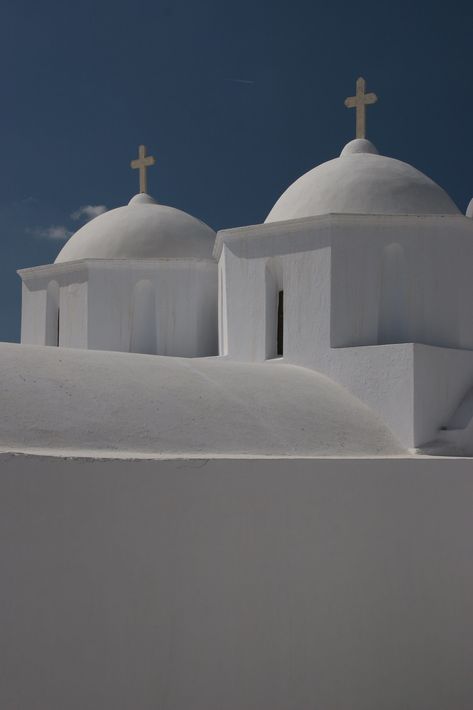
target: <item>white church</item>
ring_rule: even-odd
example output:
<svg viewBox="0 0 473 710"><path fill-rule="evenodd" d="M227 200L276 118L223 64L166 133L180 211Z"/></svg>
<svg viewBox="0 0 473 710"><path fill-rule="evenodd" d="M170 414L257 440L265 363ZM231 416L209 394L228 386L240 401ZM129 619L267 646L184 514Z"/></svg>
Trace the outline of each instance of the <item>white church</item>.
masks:
<svg viewBox="0 0 473 710"><path fill-rule="evenodd" d="M344 102L356 110L356 137L334 158L298 178L275 202L264 223L215 232L196 217L155 201L147 192L147 169L155 162L142 145L133 166L140 172L140 192L125 205L94 218L68 239L53 264L19 270L22 283L21 344L0 344L0 393L1 657L0 708L24 710L330 710L471 710L473 702L473 388L473 206L464 216L441 187L411 165L383 155L365 136L365 110L376 98L359 78L355 95Z"/></svg>

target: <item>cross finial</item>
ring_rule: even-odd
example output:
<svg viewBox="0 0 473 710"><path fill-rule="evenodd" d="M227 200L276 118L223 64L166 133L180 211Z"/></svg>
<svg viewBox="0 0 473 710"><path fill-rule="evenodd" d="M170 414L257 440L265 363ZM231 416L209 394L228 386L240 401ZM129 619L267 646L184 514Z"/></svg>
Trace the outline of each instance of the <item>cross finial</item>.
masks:
<svg viewBox="0 0 473 710"><path fill-rule="evenodd" d="M356 138L366 138L366 105L373 104L378 101L376 94L372 93L365 93L366 84L364 78L361 77L356 80L356 95L352 97L348 97L345 101L345 106L349 108L356 107Z"/></svg>
<svg viewBox="0 0 473 710"><path fill-rule="evenodd" d="M148 167L155 164L155 158L152 156L146 156L146 147L143 145L139 145L139 157L130 163L132 169L139 169L140 193L147 193L147 175L146 171Z"/></svg>

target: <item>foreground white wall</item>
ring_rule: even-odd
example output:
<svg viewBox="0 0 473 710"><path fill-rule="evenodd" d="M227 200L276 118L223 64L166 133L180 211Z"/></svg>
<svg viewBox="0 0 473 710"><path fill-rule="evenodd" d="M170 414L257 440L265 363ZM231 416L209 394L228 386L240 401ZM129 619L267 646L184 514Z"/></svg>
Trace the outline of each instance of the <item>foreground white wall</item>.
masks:
<svg viewBox="0 0 473 710"><path fill-rule="evenodd" d="M0 470L0 546L1 584L0 707L27 710L255 710L270 709L431 710L470 710L473 704L473 621L472 520L473 480L471 459L309 460L79 461L3 455Z"/></svg>

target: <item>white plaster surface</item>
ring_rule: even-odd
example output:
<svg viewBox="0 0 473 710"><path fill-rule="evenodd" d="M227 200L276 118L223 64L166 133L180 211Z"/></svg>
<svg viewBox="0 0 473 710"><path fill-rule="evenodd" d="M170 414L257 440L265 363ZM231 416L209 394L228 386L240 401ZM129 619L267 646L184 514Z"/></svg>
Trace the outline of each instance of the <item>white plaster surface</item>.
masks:
<svg viewBox="0 0 473 710"><path fill-rule="evenodd" d="M43 345L47 345L47 284L44 284L42 288L37 290L31 290L24 281L22 284L22 303L21 326L21 341L32 344Z"/></svg>
<svg viewBox="0 0 473 710"><path fill-rule="evenodd" d="M299 178L282 194L268 215L266 222L280 221L332 213L395 214L459 214L459 210L445 191L428 177L407 163L377 154L377 149L368 141L359 138L345 146L340 157L321 164Z"/></svg>
<svg viewBox="0 0 473 710"><path fill-rule="evenodd" d="M473 483L471 460L441 458L312 460L80 461L4 455L0 460L0 629L0 708L24 710L326 710L470 710L473 705L473 614L472 519Z"/></svg>
<svg viewBox="0 0 473 710"><path fill-rule="evenodd" d="M93 219L76 232L67 242L57 256L56 263L94 258L109 259L171 258L189 257L210 258L215 236L214 231L203 222L180 210L168 206L157 204L149 195L138 195L131 199L128 205L111 210Z"/></svg>
<svg viewBox="0 0 473 710"><path fill-rule="evenodd" d="M90 263L89 278L88 349L112 350L174 356L193 357L216 355L218 351L217 299L218 293L217 266L213 259L158 259L95 261Z"/></svg>
<svg viewBox="0 0 473 710"><path fill-rule="evenodd" d="M247 364L215 359L183 359L131 354L9 344L0 344L0 448L17 451L78 452L83 455L102 453L125 455L264 455L295 456L400 455L403 449L385 425L364 405L341 387L319 373L289 365Z"/></svg>
<svg viewBox="0 0 473 710"><path fill-rule="evenodd" d="M438 185L409 165L381 156L368 140L354 140L343 149L341 157L309 172L286 191L263 225L219 233L214 253L219 260L217 320L217 263L210 257L214 234L206 225L145 195L92 221L73 236L52 266L23 270L22 341L31 345L0 344L0 709L37 710L319 710L470 710L473 705L472 461L457 455L473 455L472 226ZM284 355L276 359L277 301L284 290ZM407 446L443 453L443 458L408 455ZM216 353L218 322L221 357L195 358Z"/></svg>
<svg viewBox="0 0 473 710"><path fill-rule="evenodd" d="M182 258L150 259L93 259L42 266L18 271L23 281L22 344L58 344L49 337L47 313L56 307L55 329L57 341L57 321L59 317L59 346L191 357L215 355L218 351L217 314L217 265L213 259ZM59 288L60 296L51 303L51 285Z"/></svg>
<svg viewBox="0 0 473 710"><path fill-rule="evenodd" d="M214 252L221 270L219 305L222 354L237 361L262 362L275 356L277 291L284 289L284 361L321 371L368 404L408 448L421 446L438 438L439 428L449 420L467 390L473 385L473 324L471 320L473 244L472 221L459 215L328 215L222 231L218 234Z"/></svg>
<svg viewBox="0 0 473 710"><path fill-rule="evenodd" d="M62 251L55 265L20 271L24 283L22 343L55 344L54 305L59 285L59 342L60 346L199 358L219 353L229 360L259 363L276 357L278 292L284 290L284 363L299 365L324 373L365 402L397 436L406 448L422 447L437 440L473 382L473 326L471 321L473 244L473 222L462 215L440 187L409 165L380 155L370 141L357 139L345 146L340 157L313 170L294 184L278 203L290 212L270 219L267 224L219 232L213 254L219 261L218 271L209 249L214 235L211 229L181 212L158 205L147 195L134 196L128 205L100 216L80 230ZM81 258L109 254L115 258ZM80 261L67 260L80 253ZM431 346L421 351L413 345Z"/></svg>

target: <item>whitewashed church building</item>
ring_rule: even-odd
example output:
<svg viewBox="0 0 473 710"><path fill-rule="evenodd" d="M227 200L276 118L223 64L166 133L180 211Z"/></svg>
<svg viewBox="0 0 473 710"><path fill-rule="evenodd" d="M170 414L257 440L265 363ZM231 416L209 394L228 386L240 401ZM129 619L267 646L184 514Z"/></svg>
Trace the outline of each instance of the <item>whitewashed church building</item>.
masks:
<svg viewBox="0 0 473 710"><path fill-rule="evenodd" d="M439 185L410 165L382 155L365 136L365 107L377 100L360 78L347 106L356 108L357 136L336 157L301 176L276 201L264 223L217 232L188 213L158 203L147 193L146 170L155 161L139 148L140 192L126 205L97 216L69 238L53 264L22 269L22 344L0 344L0 503L2 590L0 708L26 710L307 710L469 710L473 705L473 284L473 222Z"/></svg>

